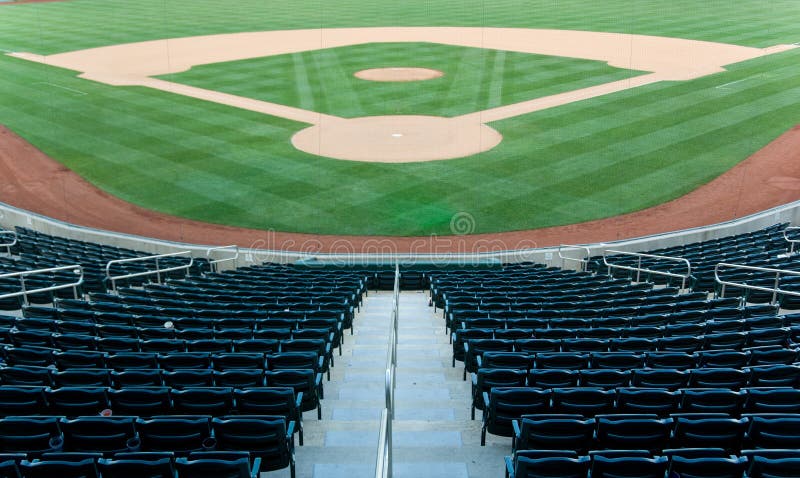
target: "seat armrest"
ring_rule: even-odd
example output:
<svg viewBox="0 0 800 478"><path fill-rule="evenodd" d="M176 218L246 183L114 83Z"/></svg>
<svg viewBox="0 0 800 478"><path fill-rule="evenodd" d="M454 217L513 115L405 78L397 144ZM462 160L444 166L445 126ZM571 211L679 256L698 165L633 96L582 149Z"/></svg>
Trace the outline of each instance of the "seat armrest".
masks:
<svg viewBox="0 0 800 478"><path fill-rule="evenodd" d="M506 477L510 478L514 478L514 472L515 472L514 468L513 457L511 456L505 456L504 459L506 467Z"/></svg>
<svg viewBox="0 0 800 478"><path fill-rule="evenodd" d="M297 392L297 394L295 400L295 404L298 409L301 407L303 395L303 394L302 390L301 392Z"/></svg>
<svg viewBox="0 0 800 478"><path fill-rule="evenodd" d="M259 478L260 474L261 461L261 457L255 457L251 465L251 478Z"/></svg>
<svg viewBox="0 0 800 478"><path fill-rule="evenodd" d="M489 393L485 391L482 394L484 405L485 410L488 410L490 403Z"/></svg>

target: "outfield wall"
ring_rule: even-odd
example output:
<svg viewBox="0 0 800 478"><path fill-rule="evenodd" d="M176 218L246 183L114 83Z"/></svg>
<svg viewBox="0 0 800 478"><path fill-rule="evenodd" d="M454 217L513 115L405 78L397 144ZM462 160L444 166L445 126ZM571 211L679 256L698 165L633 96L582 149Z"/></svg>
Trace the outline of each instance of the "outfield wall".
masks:
<svg viewBox="0 0 800 478"><path fill-rule="evenodd" d="M469 254L455 253L429 254L388 253L378 254L332 254L297 251L284 251L240 248L239 266L267 262L290 263L300 261L324 264L394 263L409 264L421 263L438 264L470 264L493 261L512 262L531 261L554 266L575 267L578 263L571 261L561 262L557 247L542 248ZM570 249L563 252L565 256L577 258L585 257L586 248L593 255L601 255L604 250L610 249L633 252L650 250L708 240L754 231L778 223L787 222L793 225L800 224L800 201L791 203L738 219L708 226L643 237L603 243L581 245L580 249ZM0 226L6 229L12 229L16 226L24 227L55 236L138 250L155 254L169 253L189 250L197 258L206 257L208 249L216 246L180 243L94 229L67 223L0 203ZM230 252L214 251L209 258L220 259L229 256Z"/></svg>

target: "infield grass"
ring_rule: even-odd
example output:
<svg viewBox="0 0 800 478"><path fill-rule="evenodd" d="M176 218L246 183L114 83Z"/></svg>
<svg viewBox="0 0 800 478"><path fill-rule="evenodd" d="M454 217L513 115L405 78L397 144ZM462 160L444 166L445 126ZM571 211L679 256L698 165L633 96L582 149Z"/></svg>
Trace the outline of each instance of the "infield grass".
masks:
<svg viewBox="0 0 800 478"><path fill-rule="evenodd" d="M197 66L186 72L159 76L163 79L198 87L348 118L383 115L427 115L451 117L628 78L643 73L611 67L605 62L430 43L375 43ZM358 79L353 74L365 69L409 66L441 70L445 76L433 80L409 82L377 82Z"/></svg>
<svg viewBox="0 0 800 478"><path fill-rule="evenodd" d="M496 149L473 157L425 163L383 164L328 160L293 150L288 139L306 125L140 87L113 87L77 78L73 72L0 55L0 121L98 186L130 202L168 213L216 223L289 231L346 234L447 234L452 215L466 211L475 217L476 232L515 230L572 223L630 212L675 198L718 176L800 121L800 51L795 50L734 65L725 72L688 82L664 82L493 123L505 139ZM300 2L192 0L75 0L67 2L0 6L0 49L44 54L147 39L258 30L324 27L399 25L446 25L581 29L683 37L761 47L800 41L800 3L794 1L585 1L459 0L394 2L362 0ZM291 76L269 78L275 91L260 90L247 93L330 109L331 113L359 115L401 108L404 113L419 113L417 106L448 115L493 104L484 85L491 70L479 69L466 81L438 89L420 105L387 91L369 97L346 109L330 95L314 94L314 74L347 76L357 60L332 56L318 70L312 55L305 58L311 89L300 96ZM503 71L501 104L525 93L525 61ZM595 82L599 72L586 71L576 76L577 82ZM475 98L474 102L448 101L439 95ZM477 65L496 53L476 52ZM252 71L242 78L252 85Z"/></svg>

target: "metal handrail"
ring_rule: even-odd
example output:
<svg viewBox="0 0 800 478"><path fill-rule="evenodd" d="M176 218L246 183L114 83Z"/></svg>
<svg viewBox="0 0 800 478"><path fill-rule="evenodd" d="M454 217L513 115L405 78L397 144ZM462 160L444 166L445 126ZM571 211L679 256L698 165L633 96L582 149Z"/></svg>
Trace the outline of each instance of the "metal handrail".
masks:
<svg viewBox="0 0 800 478"><path fill-rule="evenodd" d="M194 263L194 259L191 255L191 251L187 251L125 259L112 260L108 262L105 269L106 273L106 278L111 284L111 290L116 291L116 280L152 275L156 274L158 283L161 283L161 273L170 272L178 270L187 270L192 267ZM113 265L118 264L148 261L149 260L155 260L155 269L142 272L127 274L116 276L112 276L110 270ZM189 260L188 264L164 268L160 268L159 260L163 258L174 257L183 257L187 255Z"/></svg>
<svg viewBox="0 0 800 478"><path fill-rule="evenodd" d="M640 282L642 272L676 278L682 278L681 289L685 289L687 282L691 275L692 270L690 261L684 258L669 256L656 255L613 250L605 250L603 256L604 265L608 267L608 274L611 275L612 268L634 271L636 271L636 282ZM686 265L686 274L681 274L644 268L641 265L643 258L649 258L680 263ZM636 267L619 264L612 264L608 262L608 253L615 255L624 255L638 258Z"/></svg>
<svg viewBox="0 0 800 478"><path fill-rule="evenodd" d="M377 478L391 478L392 474L392 422L394 418L398 335L400 277L399 264L396 264L392 303L391 320L387 358L387 366L385 372L385 407L382 412L375 476Z"/></svg>
<svg viewBox="0 0 800 478"><path fill-rule="evenodd" d="M720 290L719 297L725 297L726 286L730 286L753 290L768 292L772 292L772 296L771 303L776 303L778 294L794 296L800 296L800 292L781 289L779 286L779 282L782 275L800 276L800 272L787 270L726 263L719 263L715 266L714 275L716 283L722 286ZM775 273L774 287L767 287L759 286L743 283L722 280L719 276L719 272L721 268L728 268L740 270L744 270Z"/></svg>
<svg viewBox="0 0 800 478"><path fill-rule="evenodd" d="M84 283L84 274L82 265L77 265L64 266L26 271L9 273L0 275L0 279L19 277L20 281L21 291L10 293L0 295L0 299L3 299L22 296L24 305L29 305L28 299L28 295L36 293L47 292L72 288L75 300L79 298L78 287ZM27 290L25 281L25 277L31 275L51 272L66 271L69 270L75 271L79 276L76 282L51 286L32 290Z"/></svg>
<svg viewBox="0 0 800 478"><path fill-rule="evenodd" d="M391 454L392 440L392 421L389 416L388 409L384 408L381 414L381 426L379 434L379 442L375 476L377 478L391 478L392 460Z"/></svg>
<svg viewBox="0 0 800 478"><path fill-rule="evenodd" d="M561 260L561 267L564 268L565 261L570 261L577 262L581 264L581 271L586 271L591 255L591 251L588 247L584 246L570 245L563 244L558 246L558 255ZM586 258L575 258L566 256L562 254L562 251L567 249L572 250L582 250L586 252Z"/></svg>
<svg viewBox="0 0 800 478"><path fill-rule="evenodd" d="M786 241L790 243L790 247L789 254L793 254L795 249L795 244L800 243L800 239L792 239L788 237L788 233L794 231L800 231L800 227L795 226L793 227L788 227L783 230L783 236Z"/></svg>
<svg viewBox="0 0 800 478"><path fill-rule="evenodd" d="M17 235L15 231L8 231L2 230L0 233L0 238L3 238L3 236L11 236L10 242L6 242L0 243L0 247L5 247L7 254L11 255L11 248L18 243L18 239Z"/></svg>
<svg viewBox="0 0 800 478"><path fill-rule="evenodd" d="M219 270L218 264L225 262L234 262L234 269L238 269L238 260L240 255L240 251L238 245L229 245L227 246L213 247L206 250L206 257L212 272L218 272ZM228 250L232 250L234 254L232 257L223 257L225 258L211 260L210 258L213 252L220 251L226 251Z"/></svg>

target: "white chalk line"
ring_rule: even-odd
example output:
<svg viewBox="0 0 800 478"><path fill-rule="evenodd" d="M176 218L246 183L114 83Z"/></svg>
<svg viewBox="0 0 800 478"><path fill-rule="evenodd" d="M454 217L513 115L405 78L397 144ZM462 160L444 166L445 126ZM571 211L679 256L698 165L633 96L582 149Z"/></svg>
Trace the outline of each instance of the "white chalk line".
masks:
<svg viewBox="0 0 800 478"><path fill-rule="evenodd" d="M720 89L721 88L726 88L733 85L743 82L750 79L751 78L744 78L746 79L742 79L723 84L724 85L719 85L714 88Z"/></svg>
<svg viewBox="0 0 800 478"><path fill-rule="evenodd" d="M48 82L38 82L34 84L41 85L46 85L72 92L83 96L88 95L88 93L70 88L66 87L56 84Z"/></svg>

